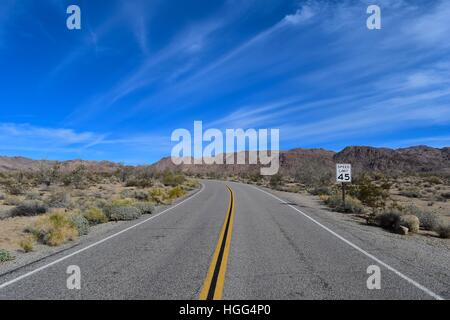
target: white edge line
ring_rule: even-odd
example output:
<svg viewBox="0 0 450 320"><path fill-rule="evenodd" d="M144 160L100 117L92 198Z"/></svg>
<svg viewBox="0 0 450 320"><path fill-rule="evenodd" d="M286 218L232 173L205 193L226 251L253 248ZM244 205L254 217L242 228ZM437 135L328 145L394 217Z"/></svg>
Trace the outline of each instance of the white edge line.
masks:
<svg viewBox="0 0 450 320"><path fill-rule="evenodd" d="M358 251L386 268L394 273L408 282L437 300L445 300L444 298L433 292L429 289L420 284L389 265L385 263L371 254L351 242L325 226L297 208L293 206L284 200L266 191L254 186L251 186L256 189L271 196L276 199L282 202L298 212L313 222L333 235Z"/></svg>
<svg viewBox="0 0 450 320"><path fill-rule="evenodd" d="M198 192L175 205L171 207L166 209L159 213L129 227L105 238L89 245L83 248L65 256L52 262L20 276L4 283L0 285L0 290L8 286L26 278L32 275L50 267L59 263L67 259L85 251L94 247L104 242L116 237L121 234L133 229L149 221L154 219L171 210L175 208L189 200L193 199L204 190L205 186L202 182L202 188Z"/></svg>

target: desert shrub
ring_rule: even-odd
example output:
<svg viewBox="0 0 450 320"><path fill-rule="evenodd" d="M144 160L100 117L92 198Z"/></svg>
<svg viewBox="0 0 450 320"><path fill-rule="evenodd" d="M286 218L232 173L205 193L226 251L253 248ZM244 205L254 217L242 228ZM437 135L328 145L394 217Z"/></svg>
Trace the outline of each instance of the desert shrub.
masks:
<svg viewBox="0 0 450 320"><path fill-rule="evenodd" d="M118 198L119 199L114 199L111 201L111 205L116 206L132 206L137 202L133 199L127 198L122 199Z"/></svg>
<svg viewBox="0 0 450 320"><path fill-rule="evenodd" d="M6 196L3 202L4 205L8 205L15 206L19 205L21 203L21 199L17 196Z"/></svg>
<svg viewBox="0 0 450 320"><path fill-rule="evenodd" d="M14 259L14 258L11 254L11 253L6 250L2 249L0 249L0 263L9 261Z"/></svg>
<svg viewBox="0 0 450 320"><path fill-rule="evenodd" d="M163 188L152 188L149 192L149 197L151 201L157 204L164 204L168 197L168 195L167 194Z"/></svg>
<svg viewBox="0 0 450 320"><path fill-rule="evenodd" d="M133 220L139 218L140 214L140 211L135 207L131 205L111 205L106 208L105 209L105 213L109 220L114 221L120 221Z"/></svg>
<svg viewBox="0 0 450 320"><path fill-rule="evenodd" d="M185 184L186 188L191 189L189 190L195 189L199 187L200 187L200 183L196 180L187 180Z"/></svg>
<svg viewBox="0 0 450 320"><path fill-rule="evenodd" d="M19 245L23 251L27 253L33 251L36 240L34 236L33 235L29 235L25 237L19 242Z"/></svg>
<svg viewBox="0 0 450 320"><path fill-rule="evenodd" d="M25 199L28 200L39 200L41 196L40 196L39 192L29 192L25 193Z"/></svg>
<svg viewBox="0 0 450 320"><path fill-rule="evenodd" d="M329 187L325 186L318 186L309 190L309 193L313 195L332 195L332 191Z"/></svg>
<svg viewBox="0 0 450 320"><path fill-rule="evenodd" d="M6 197L3 193L0 193L0 200L4 200Z"/></svg>
<svg viewBox="0 0 450 320"><path fill-rule="evenodd" d="M15 207L16 208L11 209L10 214L12 217L21 216L34 216L43 214L47 212L48 208L43 202L34 200L27 200Z"/></svg>
<svg viewBox="0 0 450 320"><path fill-rule="evenodd" d="M277 188L281 185L282 181L282 176L279 174L274 174L276 175L272 175L270 179L269 184L272 188Z"/></svg>
<svg viewBox="0 0 450 320"><path fill-rule="evenodd" d="M67 191L63 190L55 190L55 191L51 193L45 201L48 206L52 208L70 208L72 205L71 197L69 193Z"/></svg>
<svg viewBox="0 0 450 320"><path fill-rule="evenodd" d="M125 189L127 190L123 190L121 194L124 198L133 198L142 201L146 201L150 198L149 197L148 193L142 190L131 190Z"/></svg>
<svg viewBox="0 0 450 320"><path fill-rule="evenodd" d="M398 222L396 226L396 230L397 229L401 226L408 228L409 232L413 233L417 233L419 230L420 226L420 222L418 218L414 215L401 215Z"/></svg>
<svg viewBox="0 0 450 320"><path fill-rule="evenodd" d="M18 181L17 178L16 178L11 177L7 179L2 181L3 186L6 192L11 195L21 195L25 193L28 189L29 185L23 182Z"/></svg>
<svg viewBox="0 0 450 320"><path fill-rule="evenodd" d="M448 200L450 199L450 192L444 192L446 193L441 193L440 196L442 198Z"/></svg>
<svg viewBox="0 0 450 320"><path fill-rule="evenodd" d="M404 190L400 192L400 195L411 198L419 198L421 195L419 190L414 188L410 188L405 190Z"/></svg>
<svg viewBox="0 0 450 320"><path fill-rule="evenodd" d="M387 200L389 196L389 190L391 186L389 183L385 182L379 186L373 183L368 176L362 176L358 181L357 185L353 189L349 190L351 195L358 198L363 204L373 209L373 211L379 208L384 208Z"/></svg>
<svg viewBox="0 0 450 320"><path fill-rule="evenodd" d="M69 215L70 216L70 220L77 230L79 236L80 235L86 235L89 233L90 227L89 221L82 215L78 213L74 213Z"/></svg>
<svg viewBox="0 0 450 320"><path fill-rule="evenodd" d="M134 207L138 210L141 215L144 214L153 214L155 211L155 207L152 203L148 202L139 202L134 205Z"/></svg>
<svg viewBox="0 0 450 320"><path fill-rule="evenodd" d="M93 207L89 209L84 213L84 217L89 221L89 223L94 225L108 222L108 218L107 217L102 210L96 207Z"/></svg>
<svg viewBox="0 0 450 320"><path fill-rule="evenodd" d="M449 239L450 237L450 225L440 225L442 226L437 227L435 231L436 231L441 238L445 239Z"/></svg>
<svg viewBox="0 0 450 320"><path fill-rule="evenodd" d="M402 212L396 209L392 208L391 208L387 210L377 215L376 214L375 220L380 227L391 230L395 229L399 222L402 214Z"/></svg>
<svg viewBox="0 0 450 320"><path fill-rule="evenodd" d="M168 191L168 195L170 199L175 199L180 197L186 194L186 192L181 186L177 186L172 188Z"/></svg>
<svg viewBox="0 0 450 320"><path fill-rule="evenodd" d="M405 214L408 214L416 216L419 219L421 227L426 230L432 230L436 229L436 227L440 226L442 222L442 218L437 214L432 212L424 211L413 205L411 205L403 209Z"/></svg>
<svg viewBox="0 0 450 320"><path fill-rule="evenodd" d="M58 211L53 213L45 215L41 217L31 226L28 229L38 240L44 244L51 246L58 246L63 244L69 241L75 240L78 236L78 232L76 227L72 221L70 216L62 211Z"/></svg>
<svg viewBox="0 0 450 320"><path fill-rule="evenodd" d="M49 186L52 184L57 183L60 179L61 181L61 167L60 163L56 163L51 167L47 167L43 165L39 168L39 170L37 174L37 182L42 185Z"/></svg>
<svg viewBox="0 0 450 320"><path fill-rule="evenodd" d="M174 187L183 184L185 181L185 177L181 174L175 174L172 172L168 170L167 170L163 172L160 177L160 181L166 186L169 186Z"/></svg>
<svg viewBox="0 0 450 320"><path fill-rule="evenodd" d="M429 183L432 184L441 184L442 182L442 181L439 177L435 176L429 176L431 177L426 177L425 176L424 181Z"/></svg>
<svg viewBox="0 0 450 320"><path fill-rule="evenodd" d="M361 202L357 199L350 196L347 196L345 200L345 204L343 203L342 198L340 195L334 194L334 195L327 197L323 197L325 204L327 205L334 210L338 212L349 213L361 213L365 210Z"/></svg>
<svg viewBox="0 0 450 320"><path fill-rule="evenodd" d="M64 185L69 186L73 186L78 189L86 189L89 184L89 174L85 166L83 165L79 165L79 166L70 172L65 174L62 179Z"/></svg>

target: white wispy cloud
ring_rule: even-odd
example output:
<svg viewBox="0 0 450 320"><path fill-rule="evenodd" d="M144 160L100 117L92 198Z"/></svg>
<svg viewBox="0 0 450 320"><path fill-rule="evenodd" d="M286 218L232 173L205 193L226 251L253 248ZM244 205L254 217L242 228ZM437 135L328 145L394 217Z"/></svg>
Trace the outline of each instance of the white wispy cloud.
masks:
<svg viewBox="0 0 450 320"><path fill-rule="evenodd" d="M140 153L142 156L149 152L170 153L170 137L158 134L147 134L143 133L124 135L113 135L109 133L79 132L72 129L62 128L41 127L28 124L6 123L0 123L0 152L19 153L25 151L34 151L39 154L58 153L68 153L88 157L93 154L101 153L111 158L111 153L115 158L117 148L123 151L123 156L126 157L128 153Z"/></svg>

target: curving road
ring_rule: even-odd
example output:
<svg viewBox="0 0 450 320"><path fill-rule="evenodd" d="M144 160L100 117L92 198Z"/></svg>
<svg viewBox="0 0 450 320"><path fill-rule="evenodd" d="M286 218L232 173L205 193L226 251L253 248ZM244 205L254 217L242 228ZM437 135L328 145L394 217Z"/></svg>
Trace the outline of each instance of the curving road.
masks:
<svg viewBox="0 0 450 320"><path fill-rule="evenodd" d="M386 250L373 244L365 246L364 234L351 234L340 227L336 227L305 209L289 203L253 186L215 181L203 181L204 187L196 194L173 207L154 216L146 217L123 226L121 230L115 230L106 238L66 251L0 277L0 299L233 299L430 299L449 298L450 272L436 279L425 274L422 266L412 264L405 267ZM79 266L81 271L81 290L68 290L66 286L67 275L66 270L69 265ZM381 289L369 290L366 283L368 278L367 269L370 265L378 265L381 271Z"/></svg>

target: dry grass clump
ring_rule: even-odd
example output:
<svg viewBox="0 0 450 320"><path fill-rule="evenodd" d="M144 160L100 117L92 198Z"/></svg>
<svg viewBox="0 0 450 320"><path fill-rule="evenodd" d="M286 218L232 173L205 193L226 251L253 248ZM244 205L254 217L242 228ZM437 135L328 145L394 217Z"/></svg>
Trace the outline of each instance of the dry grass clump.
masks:
<svg viewBox="0 0 450 320"><path fill-rule="evenodd" d="M10 195L5 197L3 201L4 206L5 205L16 206L20 204L22 200L21 199L21 198L17 196Z"/></svg>
<svg viewBox="0 0 450 320"><path fill-rule="evenodd" d="M108 222L108 218L107 217L102 210L96 207L94 207L89 209L84 213L84 217L89 221L89 223L93 225L100 224Z"/></svg>
<svg viewBox="0 0 450 320"><path fill-rule="evenodd" d="M169 199L175 199L179 197L183 196L187 193L186 192L181 186L177 186L172 188L168 191L168 195Z"/></svg>
<svg viewBox="0 0 450 320"><path fill-rule="evenodd" d="M38 239L41 243L51 246L58 246L70 241L77 239L78 235L78 231L69 214L62 211L57 211L51 214L47 214L39 218L33 225L28 228L28 231Z"/></svg>
<svg viewBox="0 0 450 320"><path fill-rule="evenodd" d="M165 189L163 188L151 188L149 192L149 200L157 204L165 204L169 197Z"/></svg>
<svg viewBox="0 0 450 320"><path fill-rule="evenodd" d="M34 246L36 242L36 238L32 235L27 235L29 236L25 236L19 243L20 248L26 253L30 252L34 250Z"/></svg>
<svg viewBox="0 0 450 320"><path fill-rule="evenodd" d="M350 196L346 196L345 203L342 200L342 196L335 194L330 196L322 196L321 198L327 206L338 212L349 213L354 213L358 214L363 212L364 208L360 200Z"/></svg>

